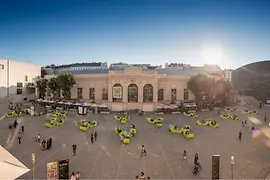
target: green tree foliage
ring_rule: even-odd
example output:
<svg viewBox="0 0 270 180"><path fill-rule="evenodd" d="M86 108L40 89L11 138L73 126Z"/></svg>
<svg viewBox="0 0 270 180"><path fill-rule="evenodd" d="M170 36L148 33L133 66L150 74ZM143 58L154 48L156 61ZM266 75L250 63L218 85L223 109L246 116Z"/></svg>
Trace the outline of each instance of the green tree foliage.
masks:
<svg viewBox="0 0 270 180"><path fill-rule="evenodd" d="M49 89L50 88L51 92L55 98L57 94L57 93L60 89L61 88L60 85L59 81L59 77L55 77L57 78L53 78L49 79L48 84Z"/></svg>
<svg viewBox="0 0 270 180"><path fill-rule="evenodd" d="M36 81L36 86L39 92L39 94L40 98L44 98L46 94L47 84L48 84L48 80L43 78L41 78Z"/></svg>
<svg viewBox="0 0 270 180"><path fill-rule="evenodd" d="M67 73L63 73L65 74L62 74L57 77L60 87L60 88L62 91L62 93L65 99L69 98L70 96L70 91L72 87L76 84L75 78L74 78L73 74Z"/></svg>
<svg viewBox="0 0 270 180"><path fill-rule="evenodd" d="M214 78L205 74L199 74L190 78L187 84L188 88L195 96L196 101L199 106L205 101L209 102L210 106L213 106L211 105L213 101L214 100L219 100L223 101L226 97L230 96L230 93L232 89L232 87L231 83L226 80L220 79L222 80L217 80Z"/></svg>

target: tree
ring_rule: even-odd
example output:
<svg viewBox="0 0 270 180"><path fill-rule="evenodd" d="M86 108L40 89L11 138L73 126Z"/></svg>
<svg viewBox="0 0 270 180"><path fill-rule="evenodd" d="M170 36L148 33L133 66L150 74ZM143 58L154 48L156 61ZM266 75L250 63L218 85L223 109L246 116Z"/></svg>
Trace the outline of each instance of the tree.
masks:
<svg viewBox="0 0 270 180"><path fill-rule="evenodd" d="M60 91L61 86L60 88L59 78L58 77L54 78L56 77L52 78L48 81L48 87L50 88L51 92L53 95L53 97L56 97L58 91Z"/></svg>
<svg viewBox="0 0 270 180"><path fill-rule="evenodd" d="M205 85L204 84L206 80L207 76L204 74L198 74L198 75L191 77L187 83L187 86L190 91L195 95L195 99L196 103L200 106L202 103L203 98L204 94L204 89Z"/></svg>
<svg viewBox="0 0 270 180"><path fill-rule="evenodd" d="M39 98L44 98L46 94L47 84L48 84L48 80L43 78L41 78L36 81L36 86L39 92Z"/></svg>
<svg viewBox="0 0 270 180"><path fill-rule="evenodd" d="M62 93L65 99L69 98L70 96L70 91L72 87L76 84L75 78L74 78L73 74L67 73L65 73L60 75L56 78L58 78L58 83L59 81L60 88L62 91Z"/></svg>
<svg viewBox="0 0 270 180"><path fill-rule="evenodd" d="M227 104L229 101L231 97L231 93L233 88L231 82L227 81L229 80L222 80L224 79L216 81L215 95L215 99L220 101L224 103L225 104Z"/></svg>

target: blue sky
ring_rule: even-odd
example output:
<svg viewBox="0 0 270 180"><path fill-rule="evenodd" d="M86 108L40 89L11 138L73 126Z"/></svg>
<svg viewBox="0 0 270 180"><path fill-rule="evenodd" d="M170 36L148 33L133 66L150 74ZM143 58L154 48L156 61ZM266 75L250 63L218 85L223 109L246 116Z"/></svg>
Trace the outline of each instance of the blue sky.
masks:
<svg viewBox="0 0 270 180"><path fill-rule="evenodd" d="M217 64L224 68L235 68L251 62L270 59L270 10L270 1L264 0L253 1L249 0L129 0L45 0L15 0L1 2L0 11L0 57L42 65L53 64L66 64L76 62L93 62L106 61L110 63L118 62L137 63L165 64L167 62L181 62L195 65L210 64Z"/></svg>

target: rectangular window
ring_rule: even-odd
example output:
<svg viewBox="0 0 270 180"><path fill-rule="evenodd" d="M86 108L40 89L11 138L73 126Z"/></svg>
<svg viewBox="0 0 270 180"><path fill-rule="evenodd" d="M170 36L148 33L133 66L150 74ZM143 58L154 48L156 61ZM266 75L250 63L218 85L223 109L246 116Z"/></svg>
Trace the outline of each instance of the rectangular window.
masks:
<svg viewBox="0 0 270 180"><path fill-rule="evenodd" d="M21 95L23 92L23 90L21 89L17 89L17 95Z"/></svg>
<svg viewBox="0 0 270 180"><path fill-rule="evenodd" d="M4 65L0 64L0 69L4 69Z"/></svg>
<svg viewBox="0 0 270 180"><path fill-rule="evenodd" d="M177 89L171 89L171 101L174 102L177 100Z"/></svg>
<svg viewBox="0 0 270 180"><path fill-rule="evenodd" d="M26 74L25 79L25 81L28 82L28 76Z"/></svg>
<svg viewBox="0 0 270 180"><path fill-rule="evenodd" d="M158 101L163 101L164 99L164 89L159 89L158 92Z"/></svg>
<svg viewBox="0 0 270 180"><path fill-rule="evenodd" d="M17 82L17 87L23 87L23 83L19 82Z"/></svg>
<svg viewBox="0 0 270 180"><path fill-rule="evenodd" d="M102 100L108 100L108 89L107 88L103 88L102 91Z"/></svg>
<svg viewBox="0 0 270 180"><path fill-rule="evenodd" d="M189 95L188 89L184 89L184 100L188 100L190 98L188 97Z"/></svg>
<svg viewBox="0 0 270 180"><path fill-rule="evenodd" d="M82 99L82 88L77 88L77 99Z"/></svg>
<svg viewBox="0 0 270 180"><path fill-rule="evenodd" d="M91 100L95 100L95 88L90 88L89 91L89 99Z"/></svg>

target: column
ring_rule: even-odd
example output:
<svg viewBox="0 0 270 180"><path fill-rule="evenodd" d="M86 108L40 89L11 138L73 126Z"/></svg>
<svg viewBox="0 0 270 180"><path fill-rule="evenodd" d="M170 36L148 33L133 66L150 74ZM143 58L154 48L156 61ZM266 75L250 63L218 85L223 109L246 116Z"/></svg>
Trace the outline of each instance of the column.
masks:
<svg viewBox="0 0 270 180"><path fill-rule="evenodd" d="M154 103L158 102L158 91L156 83L154 86L153 84L153 101Z"/></svg>
<svg viewBox="0 0 270 180"><path fill-rule="evenodd" d="M129 102L128 101L128 86L126 85L121 84L123 88L122 91L123 91L122 95L122 99L123 103Z"/></svg>
<svg viewBox="0 0 270 180"><path fill-rule="evenodd" d="M139 84L138 85L138 103L143 103L143 86L145 86L141 83Z"/></svg>
<svg viewBox="0 0 270 180"><path fill-rule="evenodd" d="M108 87L108 101L109 103L113 101L112 94L113 89L112 84L113 83L109 82Z"/></svg>

